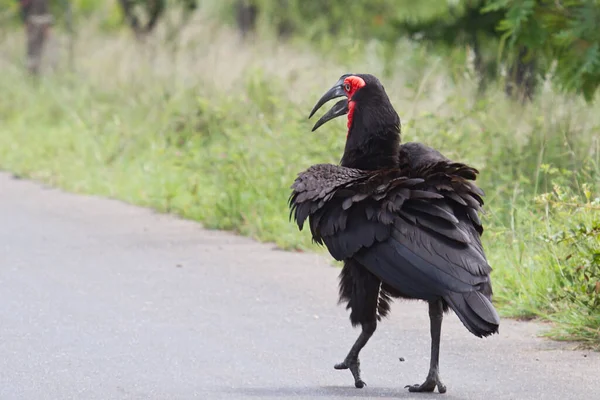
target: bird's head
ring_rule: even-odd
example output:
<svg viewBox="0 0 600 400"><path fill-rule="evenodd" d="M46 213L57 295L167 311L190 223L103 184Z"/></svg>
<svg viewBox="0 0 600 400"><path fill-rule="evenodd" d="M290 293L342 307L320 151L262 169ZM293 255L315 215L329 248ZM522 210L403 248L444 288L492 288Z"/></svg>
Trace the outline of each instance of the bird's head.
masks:
<svg viewBox="0 0 600 400"><path fill-rule="evenodd" d="M390 154L391 159L395 157L400 139L400 119L393 107L383 86L375 76L368 74L346 74L341 76L334 86L321 97L311 112L309 118L328 101L336 98L343 97L314 124L313 132L325 123L339 116L347 115L347 138L345 156L346 164L356 164L364 167L365 162L357 159L368 160L377 156ZM367 149L373 149L367 154Z"/></svg>

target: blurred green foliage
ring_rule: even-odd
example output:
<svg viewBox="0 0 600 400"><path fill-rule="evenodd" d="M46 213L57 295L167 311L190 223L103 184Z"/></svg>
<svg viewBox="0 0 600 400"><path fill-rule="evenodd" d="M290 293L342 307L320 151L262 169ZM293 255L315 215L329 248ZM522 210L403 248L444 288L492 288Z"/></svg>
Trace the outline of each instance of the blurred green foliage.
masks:
<svg viewBox="0 0 600 400"><path fill-rule="evenodd" d="M446 51L464 51L468 48L475 53L475 67L484 89L489 81L500 77L502 68L508 68L507 93L512 93L512 87L522 87L527 97L531 97L537 80L550 76L563 91L582 94L587 101L592 100L600 83L600 31L596 28L600 23L600 4L595 0L460 0L450 1L424 0L416 2L411 0L306 1L302 0L211 0L223 19L240 24L250 24L244 30L258 26L260 30L273 32L282 37L298 37L328 49L337 46L348 47L360 42L377 41L384 46L383 54L389 55L387 73L391 75L393 57L398 41L408 38L440 47L446 47ZM160 20L166 10L180 10L183 16L179 23L185 23L185 16L193 12L200 4L197 0L114 0L106 3L90 0L50 0L54 14L59 22L65 20L66 10L70 9L74 19L86 18L102 9L106 19L106 27L114 27L126 21L137 33L152 30L155 20ZM1 17L5 22L8 15L18 16L17 0L0 0ZM246 21L239 13L246 7Z"/></svg>
<svg viewBox="0 0 600 400"><path fill-rule="evenodd" d="M69 25L79 22L83 22L92 18L100 18L104 27L113 30L123 25L123 17L117 0L104 2L100 2L95 0L49 0L49 4L52 15L54 19L54 25L59 28L70 29ZM0 0L0 23L16 26L22 24L22 16L20 6L20 0Z"/></svg>
<svg viewBox="0 0 600 400"><path fill-rule="evenodd" d="M594 0L460 0L443 2L432 0L414 1L396 0L306 2L302 0L229 0L221 3L226 15L231 16L232 4L250 4L256 9L257 19L262 25L279 33L293 34L314 43L332 46L347 46L348 40L359 41L376 40L388 47L387 53L392 59L397 41L406 38L454 49L466 46L475 53L475 67L485 88L488 80L498 78L503 67L508 68L506 92L511 94L513 87L521 88L525 97L532 97L536 81L549 75L553 76L558 86L565 91L582 94L586 100L591 101L600 82L600 31L596 28L600 23L600 4Z"/></svg>
<svg viewBox="0 0 600 400"><path fill-rule="evenodd" d="M595 0L565 0L559 1L535 0L488 0L486 11L504 10L505 16L498 28L504 35L507 45L505 50L509 57L518 45L525 45L530 51L531 55L535 55L544 61L543 73L551 73L556 77L555 82L564 90L582 94L588 102L593 99L600 82L600 16L600 3Z"/></svg>
<svg viewBox="0 0 600 400"><path fill-rule="evenodd" d="M546 232L534 239L541 242L541 251L537 258L538 262L548 266L548 271L556 275L556 285L548 288L545 309L550 318L559 323L552 333L555 337L571 340L575 338L597 347L600 336L600 197L596 197L585 183L579 196L574 196L573 192L557 185L549 192L537 197L535 202L544 212L542 221L546 226ZM565 223L555 223L562 220Z"/></svg>
<svg viewBox="0 0 600 400"><path fill-rule="evenodd" d="M76 22L83 23L92 18L97 18L101 20L101 26L108 30L115 30L126 24L136 31L141 34L150 32L160 20L166 11L179 10L186 16L190 16L198 7L198 0L112 0L108 1L84 0L49 0L50 9L55 21L55 25L61 27ZM20 0L0 0L0 20L10 24L21 23ZM183 23L184 18L179 22Z"/></svg>

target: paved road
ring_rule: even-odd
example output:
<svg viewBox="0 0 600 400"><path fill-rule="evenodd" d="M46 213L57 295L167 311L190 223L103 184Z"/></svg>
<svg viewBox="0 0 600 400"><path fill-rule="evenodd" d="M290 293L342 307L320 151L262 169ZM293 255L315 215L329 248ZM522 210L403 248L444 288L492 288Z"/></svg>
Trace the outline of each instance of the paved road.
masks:
<svg viewBox="0 0 600 400"><path fill-rule="evenodd" d="M503 320L501 334L485 341L472 337L453 315L445 320L441 364L442 377L449 389L445 395L408 394L402 386L422 381L427 371L429 351L428 318L424 303L395 303L392 318L381 325L362 355L363 377L369 386L354 390L350 373L332 368L346 353L358 333L350 327L344 308L337 306L337 269L328 266L326 259L312 254L288 253L229 234L203 230L196 224L109 200L72 195L0 174L0 399L162 399L340 399L353 398L536 399L599 399L600 354L568 350L566 345L536 338L540 325Z"/></svg>

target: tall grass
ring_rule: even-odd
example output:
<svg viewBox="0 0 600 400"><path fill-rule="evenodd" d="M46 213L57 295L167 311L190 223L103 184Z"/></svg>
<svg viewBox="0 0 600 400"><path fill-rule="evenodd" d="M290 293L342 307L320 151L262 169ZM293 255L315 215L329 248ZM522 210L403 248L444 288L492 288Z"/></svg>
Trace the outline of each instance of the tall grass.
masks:
<svg viewBox="0 0 600 400"><path fill-rule="evenodd" d="M343 149L345 133L342 120L322 127L317 134L310 133L311 123L306 117L314 102L344 72L367 72L382 76L384 68L377 43L343 48L334 59L313 51L304 44L280 44L267 39L242 44L235 34L205 18L189 24L176 43L163 43L160 33L141 46L126 33L102 33L92 24L80 31L75 47L75 69L59 63L38 80L28 78L19 62L23 45L21 33L7 30L0 36L0 167L74 191L109 196L202 221L206 227L232 230L261 240L272 241L283 248L315 250L307 231L301 233L288 221L287 198L295 174L316 162L338 162ZM486 192L485 244L494 272L495 298L505 315L552 319L556 324L554 337L579 339L598 346L600 334L600 310L595 302L600 291L599 214L597 199L600 182L600 114L577 99L561 97L546 87L532 104L522 106L506 100L500 88L492 88L483 98L476 98L476 84L471 80L468 65L429 53L409 43L400 43L392 75L383 82L403 122L403 140L423 142L439 149L450 158L471 164L481 170L480 184ZM60 36L53 47L62 53L65 39Z"/></svg>

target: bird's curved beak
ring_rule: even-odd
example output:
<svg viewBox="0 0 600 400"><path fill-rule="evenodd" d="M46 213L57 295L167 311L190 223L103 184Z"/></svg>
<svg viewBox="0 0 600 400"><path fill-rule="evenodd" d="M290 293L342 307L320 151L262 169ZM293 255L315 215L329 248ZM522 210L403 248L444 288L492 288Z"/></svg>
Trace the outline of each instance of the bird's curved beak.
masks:
<svg viewBox="0 0 600 400"><path fill-rule="evenodd" d="M313 132L326 122L340 116L344 115L348 113L348 99L346 98L336 103L334 106L317 121L312 129ZM347 97L346 93L343 89L344 78L341 78L338 82L321 97L310 113L309 118L310 119L318 109L322 107L328 101L342 96Z"/></svg>

